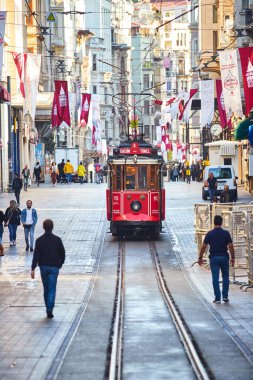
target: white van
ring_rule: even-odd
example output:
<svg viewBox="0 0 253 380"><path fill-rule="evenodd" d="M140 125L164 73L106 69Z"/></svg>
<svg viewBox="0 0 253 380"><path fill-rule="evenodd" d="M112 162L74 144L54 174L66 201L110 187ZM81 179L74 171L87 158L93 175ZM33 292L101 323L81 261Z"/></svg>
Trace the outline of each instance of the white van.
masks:
<svg viewBox="0 0 253 380"><path fill-rule="evenodd" d="M231 196L231 201L236 201L238 197L237 192L237 186L235 174L233 166L229 165L219 165L215 166L207 166L204 170L203 178L202 199L207 201L207 197L209 197L208 185L207 180L210 172L212 172L214 177L217 179L217 188L215 194L217 196L219 196L223 190L224 189L224 185L228 185L229 187L230 192Z"/></svg>

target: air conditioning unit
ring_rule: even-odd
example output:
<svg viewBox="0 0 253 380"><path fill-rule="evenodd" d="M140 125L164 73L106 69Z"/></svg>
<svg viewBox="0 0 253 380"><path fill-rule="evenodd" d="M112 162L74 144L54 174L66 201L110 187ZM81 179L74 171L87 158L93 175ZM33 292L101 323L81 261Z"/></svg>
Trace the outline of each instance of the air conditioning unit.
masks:
<svg viewBox="0 0 253 380"><path fill-rule="evenodd" d="M223 156L235 156L235 145L221 145L220 148L220 155Z"/></svg>

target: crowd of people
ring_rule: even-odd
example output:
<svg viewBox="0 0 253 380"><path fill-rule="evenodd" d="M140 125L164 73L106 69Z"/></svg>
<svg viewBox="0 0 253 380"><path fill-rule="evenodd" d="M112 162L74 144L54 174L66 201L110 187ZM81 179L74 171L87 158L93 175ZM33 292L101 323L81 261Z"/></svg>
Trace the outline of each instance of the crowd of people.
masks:
<svg viewBox="0 0 253 380"><path fill-rule="evenodd" d="M193 160L192 163L186 162L175 163L174 165L169 168L169 172L170 180L173 181L177 181L181 180L190 184L191 180L194 181L201 182L203 179L203 171L205 167L202 161L195 162Z"/></svg>

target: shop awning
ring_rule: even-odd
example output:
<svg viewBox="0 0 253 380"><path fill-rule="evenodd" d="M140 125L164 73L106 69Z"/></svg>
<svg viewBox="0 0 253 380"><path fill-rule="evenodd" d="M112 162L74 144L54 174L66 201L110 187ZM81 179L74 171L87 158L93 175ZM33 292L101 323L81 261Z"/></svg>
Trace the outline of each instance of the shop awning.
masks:
<svg viewBox="0 0 253 380"><path fill-rule="evenodd" d="M251 125L253 125L253 118L246 118L238 124L234 132L234 139L237 140L246 140L248 139L249 127Z"/></svg>
<svg viewBox="0 0 253 380"><path fill-rule="evenodd" d="M11 101L11 97L9 92L6 90L2 84L0 84L0 102L9 102Z"/></svg>

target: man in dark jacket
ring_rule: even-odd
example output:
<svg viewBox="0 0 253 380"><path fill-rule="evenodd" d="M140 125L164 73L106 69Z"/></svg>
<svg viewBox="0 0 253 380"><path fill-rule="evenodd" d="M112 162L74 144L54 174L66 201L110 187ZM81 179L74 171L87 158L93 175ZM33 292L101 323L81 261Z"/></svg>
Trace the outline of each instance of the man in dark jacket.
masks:
<svg viewBox="0 0 253 380"><path fill-rule="evenodd" d="M22 188L23 182L22 184L22 180L17 173L15 173L12 185L12 188L15 194L16 199L17 203L18 207L20 203L20 193Z"/></svg>
<svg viewBox="0 0 253 380"><path fill-rule="evenodd" d="M56 289L57 281L59 270L62 266L65 260L65 250L62 241L60 237L56 236L52 233L53 229L53 221L49 219L43 221L43 226L45 233L36 240L35 247L31 269L31 278L34 279L35 277L35 269L37 265L40 267L40 272L44 290L44 299L48 318L54 318L53 311L55 301Z"/></svg>
<svg viewBox="0 0 253 380"><path fill-rule="evenodd" d="M39 185L41 176L42 170L40 165L39 162L36 162L36 166L35 164L34 169L33 177L35 177L37 185L38 187Z"/></svg>
<svg viewBox="0 0 253 380"><path fill-rule="evenodd" d="M58 179L58 183L65 183L66 181L66 176L64 172L65 161L66 160L62 159L62 162L58 164L58 173L59 171Z"/></svg>

